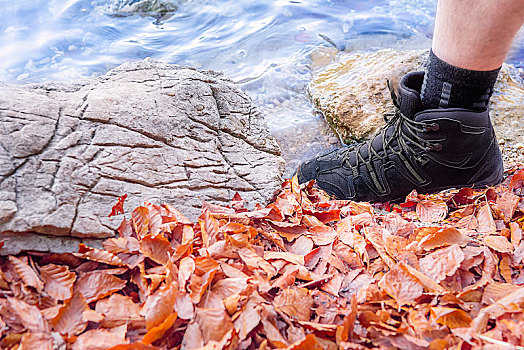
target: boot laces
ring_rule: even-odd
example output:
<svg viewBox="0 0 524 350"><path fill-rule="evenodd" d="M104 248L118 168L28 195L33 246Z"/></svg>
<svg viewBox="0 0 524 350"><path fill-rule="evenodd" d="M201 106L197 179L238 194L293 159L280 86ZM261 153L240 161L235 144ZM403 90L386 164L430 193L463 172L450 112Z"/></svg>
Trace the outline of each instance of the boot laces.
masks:
<svg viewBox="0 0 524 350"><path fill-rule="evenodd" d="M392 155L397 155L402 161L407 169L419 183L425 182L423 178L416 170L413 166L409 159L414 160L417 164L422 164L423 160L422 154L429 151L436 150L440 150L441 145L437 143L433 143L420 137L416 132L426 132L431 130L431 126L426 123L416 121L404 115L401 110L398 98L389 80L388 79L387 83L395 109L394 113L388 113L383 116L386 123L374 136L367 141L349 147L341 154L343 163L350 167L355 177L358 176L360 165L365 164L371 178L376 188L377 192L382 193L387 192L387 188L379 179L372 162L377 159L386 160ZM372 144L379 136L381 139L383 154L373 148ZM355 165L351 164L350 159L350 153L355 151ZM361 151L365 146L368 152L367 156L362 155ZM387 136L388 130L393 127L393 133Z"/></svg>

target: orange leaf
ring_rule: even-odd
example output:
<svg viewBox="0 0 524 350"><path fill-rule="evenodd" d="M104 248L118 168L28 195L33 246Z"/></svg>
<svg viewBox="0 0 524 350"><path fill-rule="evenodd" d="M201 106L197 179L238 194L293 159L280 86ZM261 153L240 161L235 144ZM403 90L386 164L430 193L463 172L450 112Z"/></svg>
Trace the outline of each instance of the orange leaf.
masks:
<svg viewBox="0 0 524 350"><path fill-rule="evenodd" d="M149 215L150 217L149 208L141 206L134 209L132 213L132 221L134 229L139 239L140 239L149 233Z"/></svg>
<svg viewBox="0 0 524 350"><path fill-rule="evenodd" d="M70 272L67 266L61 266L53 264L49 264L41 267L40 270L42 279L45 285L45 290L49 295L58 300L65 300L70 298L72 294L72 290L76 279L76 273Z"/></svg>
<svg viewBox="0 0 524 350"><path fill-rule="evenodd" d="M400 268L394 268L385 274L377 285L396 301L399 306L402 306L408 304L413 304L417 298L423 294L423 287L420 281Z"/></svg>
<svg viewBox="0 0 524 350"><path fill-rule="evenodd" d="M151 345L154 342L162 337L169 329L173 325L177 318L177 313L173 313L167 317L162 323L148 330L148 332L143 336L142 342L147 345Z"/></svg>
<svg viewBox="0 0 524 350"><path fill-rule="evenodd" d="M161 350L161 348L149 345L146 345L142 343L132 343L130 344L118 345L110 348L106 350Z"/></svg>
<svg viewBox="0 0 524 350"><path fill-rule="evenodd" d="M287 349L288 350L322 350L325 348L321 346L317 340L316 336L313 334L308 334L305 338L305 339L298 341L290 345Z"/></svg>
<svg viewBox="0 0 524 350"><path fill-rule="evenodd" d="M205 257L198 257L194 259L195 263L195 273L191 276L189 285L188 287L192 301L196 304L199 302L202 296L213 279L213 278L219 267L219 264L213 259Z"/></svg>
<svg viewBox="0 0 524 350"><path fill-rule="evenodd" d="M435 232L431 233L420 240L419 246L427 250L432 250L432 249L454 244L465 244L470 240L464 236L455 228L449 228L442 228Z"/></svg>
<svg viewBox="0 0 524 350"><path fill-rule="evenodd" d="M85 298L88 303L98 300L110 295L116 291L120 290L126 286L126 281L123 280L104 271L94 271L86 273L80 275L74 287L74 291L80 292Z"/></svg>
<svg viewBox="0 0 524 350"><path fill-rule="evenodd" d="M478 228L478 232L487 233L495 233L496 229L496 225L492 215L491 210L489 204L486 203L478 212L477 217L478 222L479 226Z"/></svg>
<svg viewBox="0 0 524 350"><path fill-rule="evenodd" d="M288 288L283 290L274 298L273 303L276 310L284 313L293 319L304 321L309 321L311 316L311 309L313 305L313 300L308 290L304 288Z"/></svg>
<svg viewBox="0 0 524 350"><path fill-rule="evenodd" d="M446 217L448 212L448 208L445 202L440 200L422 200L417 203L416 210L418 216L421 222L438 222L444 220Z"/></svg>
<svg viewBox="0 0 524 350"><path fill-rule="evenodd" d="M464 311L460 309L445 307L431 307L431 313L437 323L447 326L451 329L469 327L473 319Z"/></svg>
<svg viewBox="0 0 524 350"><path fill-rule="evenodd" d="M90 330L80 335L76 340L72 347L72 350L105 350L112 347L130 342L120 335L110 331L106 330L96 329L98 330Z"/></svg>
<svg viewBox="0 0 524 350"><path fill-rule="evenodd" d="M461 262L464 260L465 256L460 247L456 244L449 247L440 249L430 254L419 260L420 265L420 269L424 274L438 283L445 279L448 276L452 276L460 266Z"/></svg>
<svg viewBox="0 0 524 350"><path fill-rule="evenodd" d="M499 197L498 197L496 202L498 207L504 215L504 222L510 222L519 204L520 198L514 194L509 192L505 192Z"/></svg>
<svg viewBox="0 0 524 350"><path fill-rule="evenodd" d="M83 312L89 309L89 308L84 297L81 293L74 292L72 298L65 301L64 305L60 309L56 317L51 320L51 323L55 331L59 332L63 334L74 335L78 334L84 331L87 326L87 321L83 317Z"/></svg>
<svg viewBox="0 0 524 350"><path fill-rule="evenodd" d="M141 309L139 305L133 302L132 298L119 294L115 293L108 298L100 300L96 303L95 309L98 313L103 315L104 317L100 324L102 327L111 328L125 324L126 324L133 328L145 325L143 317L139 314Z"/></svg>
<svg viewBox="0 0 524 350"><path fill-rule="evenodd" d="M309 235L316 245L327 245L332 243L338 237L338 233L332 228L324 225L325 226L316 226L309 229Z"/></svg>
<svg viewBox="0 0 524 350"><path fill-rule="evenodd" d="M124 202L127 197L127 194L123 194L125 195L119 197L116 204L112 207L112 210L108 217L114 216L120 214L124 214L124 210L123 208Z"/></svg>
<svg viewBox="0 0 524 350"><path fill-rule="evenodd" d="M19 346L17 350L53 350L55 349L53 340L52 336L48 333L25 333L22 338Z"/></svg>
<svg viewBox="0 0 524 350"><path fill-rule="evenodd" d="M44 318L40 310L36 306L27 304L26 302L11 297L7 297L8 302L10 306L11 312L15 313L18 317L23 326L30 331L36 333L45 332L49 332L49 328L47 322Z"/></svg>
<svg viewBox="0 0 524 350"><path fill-rule="evenodd" d="M237 251L239 256L249 269L255 269L259 268L266 272L269 277L272 277L276 275L276 269L270 264L253 251L247 248L242 248Z"/></svg>
<svg viewBox="0 0 524 350"><path fill-rule="evenodd" d="M498 252L505 253L509 253L513 251L513 246L508 240L506 237L498 235L488 235L483 238L483 242L485 245Z"/></svg>
<svg viewBox="0 0 524 350"><path fill-rule="evenodd" d="M34 288L40 293L43 289L44 285L43 283L35 271L25 262L13 256L9 256L8 258L11 263L14 267L15 271L25 284Z"/></svg>
<svg viewBox="0 0 524 350"><path fill-rule="evenodd" d="M298 255L286 252L281 252L267 251L265 252L264 253L264 259L267 260L281 259L294 264L300 265L304 265L304 256L300 255Z"/></svg>
<svg viewBox="0 0 524 350"><path fill-rule="evenodd" d="M200 329L203 340L207 343L210 341L220 341L224 335L228 333L233 327L233 323L230 318L227 314L223 309L197 309L197 315L195 320L198 325Z"/></svg>
<svg viewBox="0 0 524 350"><path fill-rule="evenodd" d="M164 322L165 319L174 312L174 307L176 296L175 292L176 290L174 283L169 285L166 285L161 288L154 294L148 297L141 310L140 314L145 317L147 329L148 331Z"/></svg>
<svg viewBox="0 0 524 350"><path fill-rule="evenodd" d="M169 259L174 253L170 243L166 238L161 235L154 236L149 234L143 237L139 242L139 248L141 253L152 260L162 265L165 265Z"/></svg>
<svg viewBox="0 0 524 350"><path fill-rule="evenodd" d="M519 171L519 172L512 176L512 177L509 184L509 188L512 190L520 189L520 188L524 187L524 169L523 169Z"/></svg>
<svg viewBox="0 0 524 350"><path fill-rule="evenodd" d="M77 257L85 259L103 263L116 266L123 266L125 265L119 257L113 254L106 251L94 248L87 246L80 242L79 246L78 253L72 253Z"/></svg>

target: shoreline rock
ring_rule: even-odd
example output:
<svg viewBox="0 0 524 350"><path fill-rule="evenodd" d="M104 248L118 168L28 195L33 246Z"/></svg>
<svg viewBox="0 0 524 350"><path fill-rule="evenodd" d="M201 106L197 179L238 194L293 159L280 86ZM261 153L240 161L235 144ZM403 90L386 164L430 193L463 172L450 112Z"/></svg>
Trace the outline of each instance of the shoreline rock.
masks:
<svg viewBox="0 0 524 350"><path fill-rule="evenodd" d="M280 187L284 164L279 146L268 131L264 119L247 95L235 84L217 72L204 72L147 59L139 62L126 63L97 78L81 81L23 85L0 84L3 92L0 98L0 120L3 126L0 133L0 241L3 232L20 233L30 232L49 235L99 238L112 236L122 217L107 218L119 195L127 194L126 208L136 207L146 200L171 203L192 219L198 217L203 200L226 205L237 191L247 202L264 204Z"/></svg>

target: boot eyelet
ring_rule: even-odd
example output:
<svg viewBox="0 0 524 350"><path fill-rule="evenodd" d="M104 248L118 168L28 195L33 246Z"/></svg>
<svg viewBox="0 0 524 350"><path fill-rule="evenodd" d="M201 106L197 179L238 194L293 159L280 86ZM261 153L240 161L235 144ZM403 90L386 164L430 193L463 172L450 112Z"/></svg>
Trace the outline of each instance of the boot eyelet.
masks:
<svg viewBox="0 0 524 350"><path fill-rule="evenodd" d="M320 167L317 166L315 169L316 172L318 173L320 171Z"/></svg>
<svg viewBox="0 0 524 350"><path fill-rule="evenodd" d="M439 143L437 143L433 145L432 149L436 151L441 151L442 149L442 145Z"/></svg>
<svg viewBox="0 0 524 350"><path fill-rule="evenodd" d="M439 129L439 124L437 123L432 123L430 126L430 130L433 131L438 131Z"/></svg>

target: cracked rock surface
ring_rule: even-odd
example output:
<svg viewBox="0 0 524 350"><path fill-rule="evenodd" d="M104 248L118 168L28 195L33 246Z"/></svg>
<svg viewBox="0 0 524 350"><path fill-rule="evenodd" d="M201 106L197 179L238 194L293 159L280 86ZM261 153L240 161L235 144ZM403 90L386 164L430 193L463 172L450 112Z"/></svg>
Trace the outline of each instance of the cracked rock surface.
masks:
<svg viewBox="0 0 524 350"><path fill-rule="evenodd" d="M265 203L280 186L284 166L279 147L268 131L263 118L251 101L235 84L215 72L203 72L146 59L117 67L101 77L87 81L22 85L1 84L0 110L0 236L23 232L86 238L111 236L123 217L109 218L108 214L119 196L128 194L125 207L128 211L146 200L170 203L194 220L199 214L203 200L226 205L236 192L250 202Z"/></svg>

